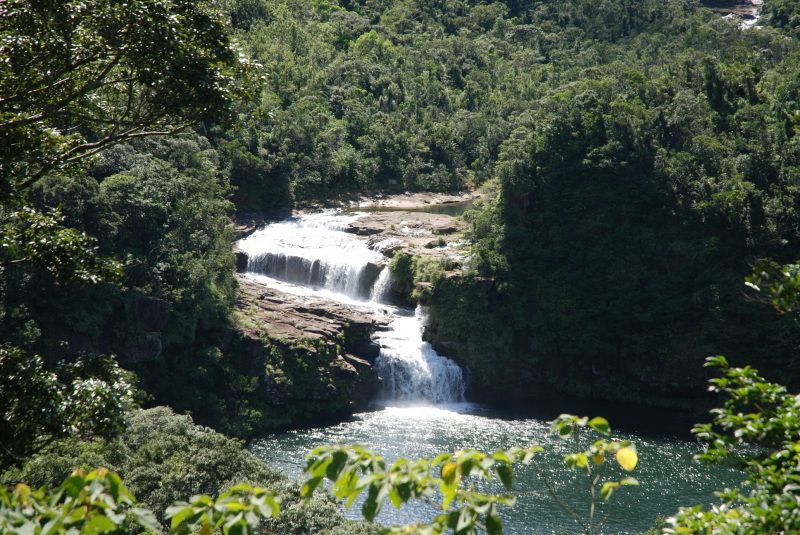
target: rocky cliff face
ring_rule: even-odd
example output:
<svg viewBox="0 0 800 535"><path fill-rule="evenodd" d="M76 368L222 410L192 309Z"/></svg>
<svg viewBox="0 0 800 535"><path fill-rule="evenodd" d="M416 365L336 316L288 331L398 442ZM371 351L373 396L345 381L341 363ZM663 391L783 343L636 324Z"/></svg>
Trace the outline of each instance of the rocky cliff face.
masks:
<svg viewBox="0 0 800 535"><path fill-rule="evenodd" d="M221 349L231 362L237 363L244 380L253 383L254 389L236 394L237 414L244 405L260 415L251 424L251 434L344 416L365 408L380 388L380 381L371 364L381 349L371 339L373 332L383 326L378 318L329 301L285 293L253 282L243 277L240 281L240 294L237 304L235 325Z"/></svg>

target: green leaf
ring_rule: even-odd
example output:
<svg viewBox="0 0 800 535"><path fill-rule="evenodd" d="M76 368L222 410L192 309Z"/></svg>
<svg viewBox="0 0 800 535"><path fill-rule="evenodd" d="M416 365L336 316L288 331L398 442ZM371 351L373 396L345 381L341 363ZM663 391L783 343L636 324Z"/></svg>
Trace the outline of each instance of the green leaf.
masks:
<svg viewBox="0 0 800 535"><path fill-rule="evenodd" d="M76 498L84 488L85 482L84 478L78 475L71 475L63 482L62 487L68 496L72 498Z"/></svg>
<svg viewBox="0 0 800 535"><path fill-rule="evenodd" d="M412 495L412 483L408 482L406 483L400 484L395 487L398 494L404 502L409 500Z"/></svg>
<svg viewBox="0 0 800 535"><path fill-rule="evenodd" d="M431 461L431 466L438 466L445 462L450 460L452 457L452 455L448 453L442 453L438 455Z"/></svg>
<svg viewBox="0 0 800 535"><path fill-rule="evenodd" d="M319 477L323 477L326 475L328 466L332 463L333 457L327 457L322 460L317 462L313 464L309 472L310 475L315 478Z"/></svg>
<svg viewBox="0 0 800 535"><path fill-rule="evenodd" d="M458 473L458 465L453 462L449 462L443 465L441 469L441 477L444 482L448 485L452 485L455 481Z"/></svg>
<svg viewBox="0 0 800 535"><path fill-rule="evenodd" d="M571 468L585 468L588 464L588 456L584 453L578 453L574 454L570 454L566 455L564 459L567 466Z"/></svg>
<svg viewBox="0 0 800 535"><path fill-rule="evenodd" d="M463 531L474 524L474 518L472 513L467 506L460 510L455 530L457 533Z"/></svg>
<svg viewBox="0 0 800 535"><path fill-rule="evenodd" d="M277 498L269 495L265 497L265 503L269 506L271 511L272 517L276 517L280 515L281 510L280 505L280 500Z"/></svg>
<svg viewBox="0 0 800 535"><path fill-rule="evenodd" d="M609 434L611 430L609 422L605 418L601 417L596 417L588 421L589 427L602 434Z"/></svg>
<svg viewBox="0 0 800 535"><path fill-rule="evenodd" d="M395 508L399 508L403 505L404 501L398 492L396 488L392 488L389 493L389 497L391 502Z"/></svg>
<svg viewBox="0 0 800 535"><path fill-rule="evenodd" d="M373 484L369 489L367 497L362 507L362 516L369 521L373 521L378 512L381 504L378 501L379 488Z"/></svg>
<svg viewBox="0 0 800 535"><path fill-rule="evenodd" d="M229 512L239 512L243 511L247 509L246 505L240 502L236 501L231 501L224 504L220 504Z"/></svg>
<svg viewBox="0 0 800 535"><path fill-rule="evenodd" d="M108 532L114 531L117 529L117 525L104 515L98 515L93 517L87 522L83 526L81 530L81 535L97 535Z"/></svg>
<svg viewBox="0 0 800 535"><path fill-rule="evenodd" d="M343 451L338 451L333 454L329 465L327 466L325 474L329 480L334 481L340 476L340 474L348 459L348 454Z"/></svg>
<svg viewBox="0 0 800 535"><path fill-rule="evenodd" d="M499 450L492 454L492 458L497 461L508 464L512 464L512 459L505 451Z"/></svg>
<svg viewBox="0 0 800 535"><path fill-rule="evenodd" d="M166 518L170 519L170 527L174 529L181 525L189 518L195 514L194 508L190 504L171 505L166 511Z"/></svg>
<svg viewBox="0 0 800 535"><path fill-rule="evenodd" d="M503 529L502 522L499 516L493 513L489 513L485 518L486 530L489 535L503 535Z"/></svg>
<svg viewBox="0 0 800 535"><path fill-rule="evenodd" d="M323 480L323 477L312 477L304 482L301 488L300 492L301 498L306 498L310 497Z"/></svg>
<svg viewBox="0 0 800 535"><path fill-rule="evenodd" d="M160 524L152 511L142 508L130 508L130 514L136 523L146 529L154 532L158 532L160 528Z"/></svg>
<svg viewBox="0 0 800 535"><path fill-rule="evenodd" d="M619 487L619 482L607 482L602 485L600 493L601 497L605 500L608 500L615 489Z"/></svg>
<svg viewBox="0 0 800 535"><path fill-rule="evenodd" d="M510 490L512 488L513 480L513 471L510 465L501 463L495 466L495 470L498 476L506 489Z"/></svg>
<svg viewBox="0 0 800 535"><path fill-rule="evenodd" d="M257 489L251 485L246 483L240 483L235 485L230 488L227 494L241 493L246 494L251 494L255 493Z"/></svg>

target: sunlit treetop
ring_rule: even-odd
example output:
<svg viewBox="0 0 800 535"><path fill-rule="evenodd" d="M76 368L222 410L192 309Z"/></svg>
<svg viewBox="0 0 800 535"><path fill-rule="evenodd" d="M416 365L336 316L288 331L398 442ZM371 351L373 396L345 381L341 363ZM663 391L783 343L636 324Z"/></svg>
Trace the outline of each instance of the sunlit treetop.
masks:
<svg viewBox="0 0 800 535"><path fill-rule="evenodd" d="M225 18L207 3L190 0L10 0L0 4L0 196L5 199L51 172L66 169L122 139L177 132L200 122L224 119L229 103L243 92L243 76L255 72L229 39Z"/></svg>

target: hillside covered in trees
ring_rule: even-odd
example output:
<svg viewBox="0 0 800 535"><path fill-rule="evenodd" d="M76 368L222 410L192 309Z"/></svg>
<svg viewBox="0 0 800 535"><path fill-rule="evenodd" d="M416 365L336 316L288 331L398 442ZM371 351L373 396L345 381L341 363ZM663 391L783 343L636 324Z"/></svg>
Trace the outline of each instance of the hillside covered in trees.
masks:
<svg viewBox="0 0 800 535"><path fill-rule="evenodd" d="M242 220L272 221L297 208L345 207L358 198L418 192L474 192L480 198L463 214L464 254L456 261L397 254L389 261L396 304L424 304L430 312L424 338L466 370L468 400L526 409L543 399L582 398L698 411L711 405L703 363L709 355L726 354L733 366L754 365L769 380L800 388L798 319L782 299L795 295L797 273L782 266L800 258L800 1L766 0L745 25L749 3L688 0L399 0L64 0L9 0L0 6L0 481L53 486L78 465L104 464L122 472L149 505L163 508L186 493L221 492L231 480L251 477L275 488L291 508L301 491L242 451L244 446L169 412L189 413L196 422L245 440L273 431L343 418L364 407L380 386L370 361L380 349L372 338L384 325L324 307L313 310L338 326L281 338L265 324L258 304L276 297L238 279L233 243L244 235ZM368 533L374 528L345 520L333 503L320 494L310 517L300 510L264 529L288 533ZM146 466L173 462L183 451L230 451L238 465L190 485L167 479L221 464L220 458L161 475ZM314 307L279 309L301 320Z"/></svg>

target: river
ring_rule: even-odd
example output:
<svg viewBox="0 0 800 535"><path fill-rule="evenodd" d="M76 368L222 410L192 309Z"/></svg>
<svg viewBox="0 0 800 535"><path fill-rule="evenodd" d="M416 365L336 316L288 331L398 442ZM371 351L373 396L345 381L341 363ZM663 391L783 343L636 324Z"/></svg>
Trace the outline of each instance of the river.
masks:
<svg viewBox="0 0 800 535"><path fill-rule="evenodd" d="M440 452L469 448L484 450L540 444L548 450L535 462L543 474L526 467L518 470L514 490L521 496L515 507L502 511L507 534L579 533L579 525L564 513L549 494L542 478L546 477L563 500L582 513L588 508L586 476L566 470L561 459L572 444L550 435L547 421L532 417L511 417L465 401L464 373L453 361L438 353L423 339L424 309L408 310L385 304L390 277L384 256L368 247L366 241L344 230L359 214L325 211L273 223L238 243L248 255L248 277L291 294L315 295L389 318L389 327L375 336L383 349L374 364L384 383L383 393L375 403L375 410L354 415L349 421L324 427L296 430L263 438L252 443L252 451L268 463L294 477L301 477L306 453L320 444L361 443L389 459L431 457ZM600 507L600 518L605 518L604 533L634 533L652 527L657 517L673 514L679 506L711 503L714 491L736 484L742 476L731 468L701 466L691 460L701 447L694 441L667 436L651 436L615 433L615 437L635 441L641 463L634 474L642 485L623 489ZM384 524L416 522L433 516L436 512L426 503L414 503L397 510L388 504L377 519ZM357 519L357 506L347 513Z"/></svg>

